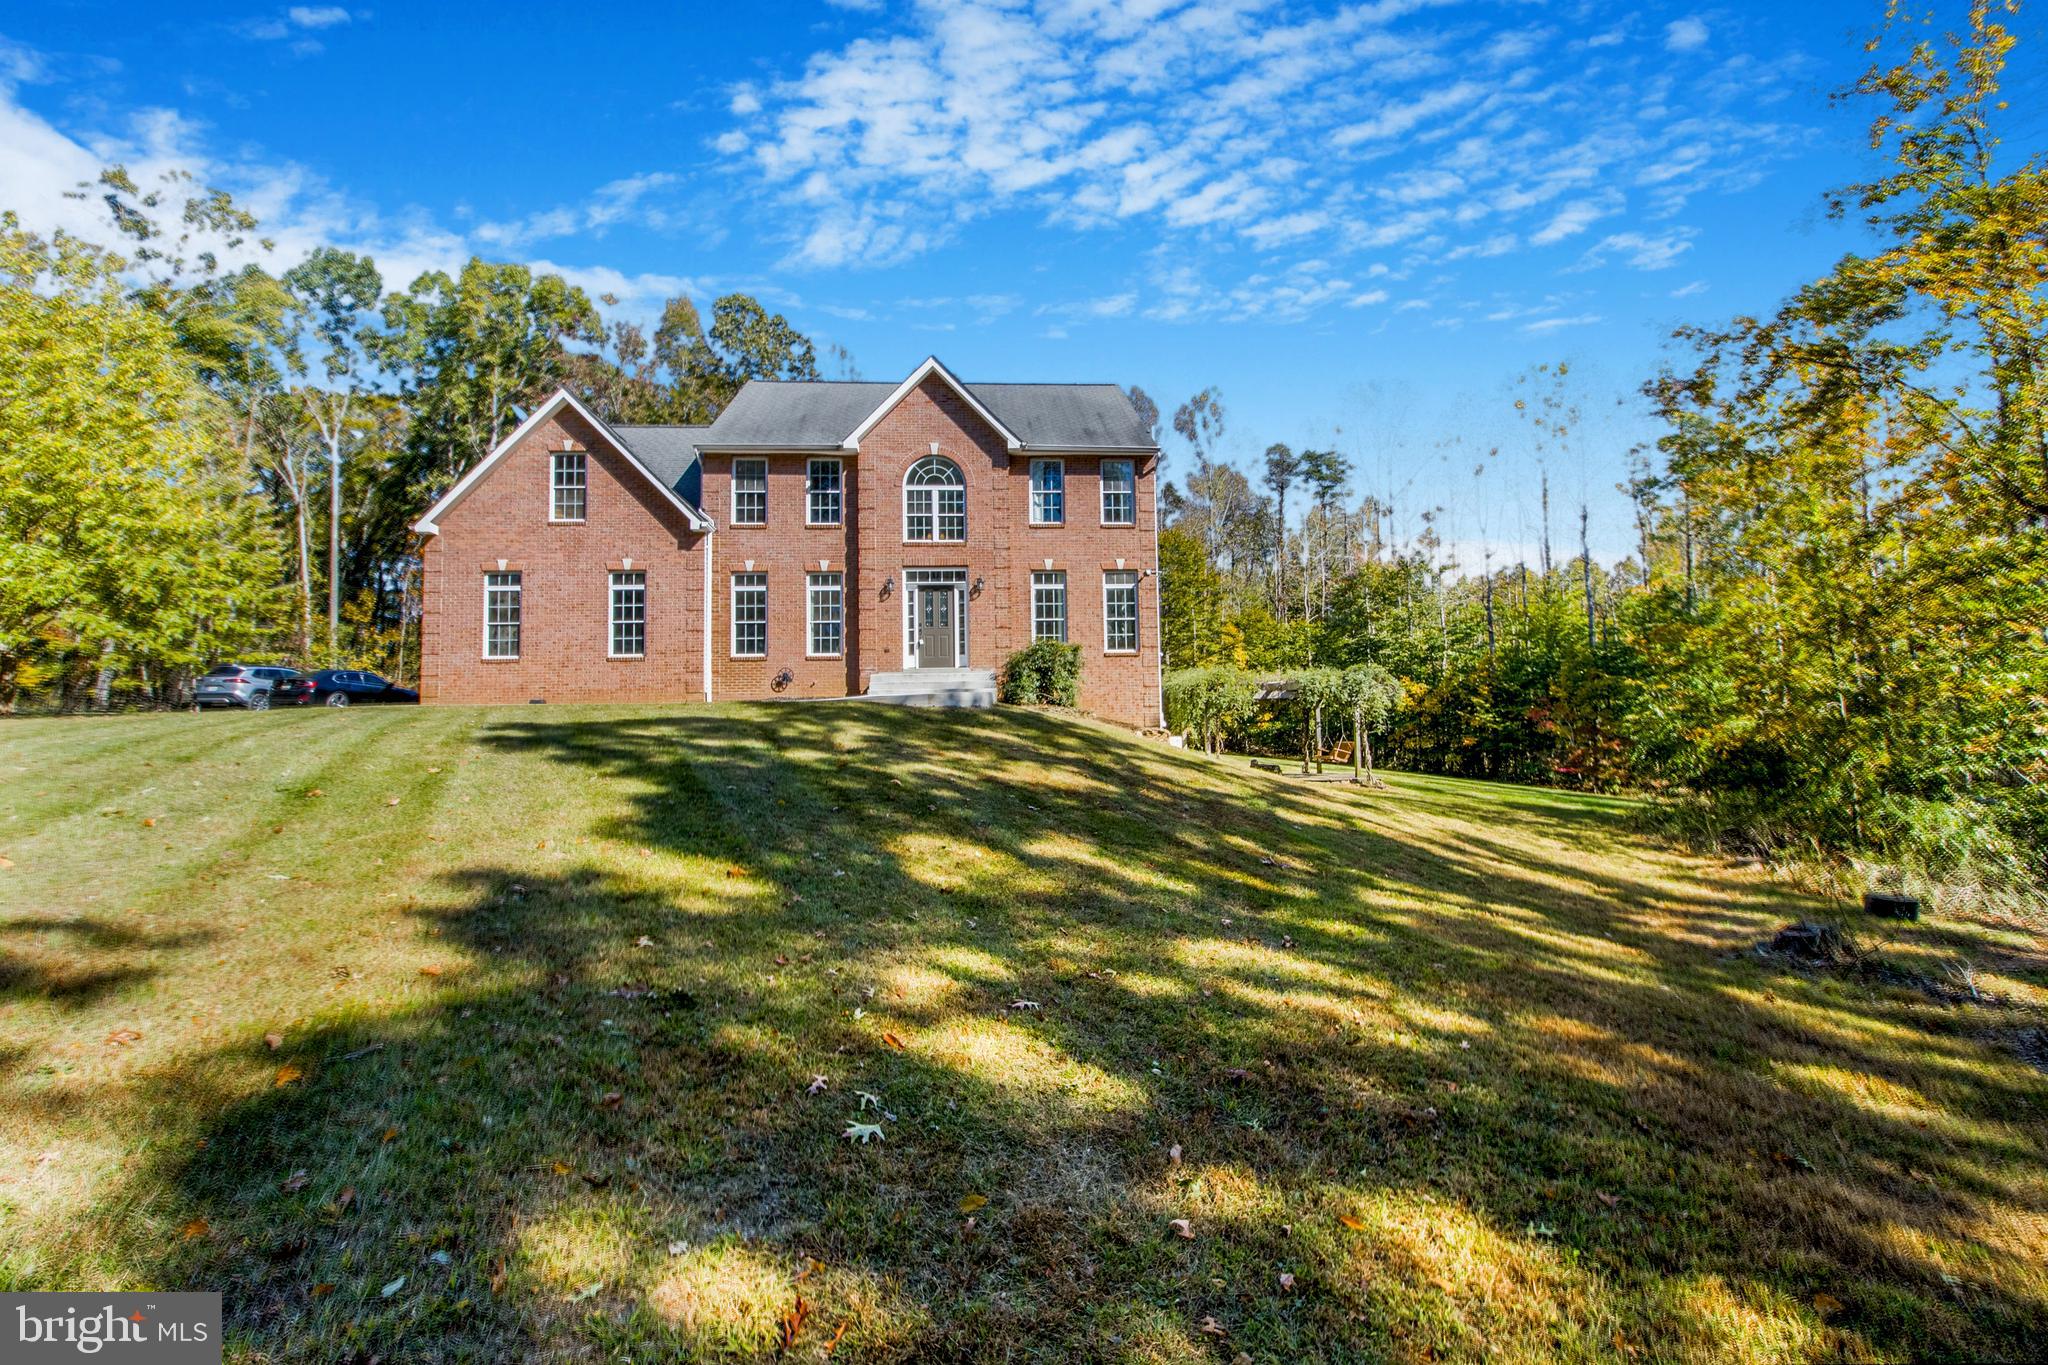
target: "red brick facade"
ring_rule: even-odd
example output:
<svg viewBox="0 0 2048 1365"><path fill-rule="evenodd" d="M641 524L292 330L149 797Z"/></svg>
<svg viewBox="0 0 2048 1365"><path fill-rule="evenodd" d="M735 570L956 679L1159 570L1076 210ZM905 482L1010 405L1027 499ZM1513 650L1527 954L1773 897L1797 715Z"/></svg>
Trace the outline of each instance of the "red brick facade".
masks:
<svg viewBox="0 0 2048 1365"><path fill-rule="evenodd" d="M1142 728L1160 724L1157 548L1154 499L1156 452L1018 450L945 379L934 373L910 390L860 438L857 449L733 450L702 444L702 510L717 529L700 532L594 427L566 407L528 433L440 517L427 543L422 694L427 701L684 700L788 697L859 695L877 673L904 670L909 660L910 574L925 570L961 572L967 667L994 670L1033 639L1033 573L1065 574L1067 638L1081 647L1081 706L1094 713ZM905 477L912 464L936 451L965 475L966 534L955 542L911 541L906 534ZM608 575L627 561L647 574L647 648L641 660L608 660ZM516 662L484 659L484 581L501 560L522 575L521 645ZM588 450L588 517L574 526L549 521L551 453L574 444ZM768 602L765 657L737 657L734 647L734 575L765 575ZM807 605L812 574L839 574L844 638L838 655L813 655ZM1105 575L1137 576L1137 649L1113 654L1105 649ZM1105 458L1134 460L1134 517L1129 525L1104 525L1100 469ZM1031 461L1060 460L1064 474L1064 519L1057 525L1031 525ZM734 462L766 461L767 511L758 525L735 522ZM839 462L840 519L824 525L809 522L809 469L814 459ZM708 665L703 613L711 613Z"/></svg>

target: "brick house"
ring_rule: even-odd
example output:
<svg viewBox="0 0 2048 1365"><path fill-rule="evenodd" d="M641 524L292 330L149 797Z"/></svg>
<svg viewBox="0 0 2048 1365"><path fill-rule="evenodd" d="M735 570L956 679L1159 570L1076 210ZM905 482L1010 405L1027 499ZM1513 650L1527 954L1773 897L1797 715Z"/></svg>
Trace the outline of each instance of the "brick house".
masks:
<svg viewBox="0 0 2048 1365"><path fill-rule="evenodd" d="M421 696L426 702L665 701L983 692L1008 655L1047 635L1081 645L1081 706L1104 717L1142 728L1161 724L1156 478L1160 451L1126 395L1114 385L964 384L931 358L901 383L750 381L709 426L608 426L565 390L554 395L440 498L414 528L425 538Z"/></svg>

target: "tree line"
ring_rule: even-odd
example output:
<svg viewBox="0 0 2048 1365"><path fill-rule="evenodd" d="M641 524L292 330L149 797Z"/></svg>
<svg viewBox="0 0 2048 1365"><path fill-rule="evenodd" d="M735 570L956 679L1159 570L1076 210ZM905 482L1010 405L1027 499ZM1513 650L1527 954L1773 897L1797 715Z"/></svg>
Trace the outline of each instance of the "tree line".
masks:
<svg viewBox="0 0 2048 1365"><path fill-rule="evenodd" d="M1887 31L1847 96L1876 106L1868 138L1882 171L1827 195L1829 212L1867 226L1871 249L1847 255L1772 311L1677 333L1684 360L1646 378L1641 392L1662 428L1654 448L1627 452L1636 547L1620 564L1600 564L1586 543L1587 509L1553 509L1547 460L1580 439L1567 368L1540 366L1517 389L1543 534L1534 560L1459 565L1444 542L1441 509L1421 513L1419 533L1395 539L1387 500L1354 492L1345 454L1270 446L1254 479L1214 456L1226 417L1219 390L1204 390L1173 413L1184 472L1162 492L1163 633L1170 687L1216 689L1215 671L1277 677L1312 667L1382 666L1402 684L1383 733L1381 758L1407 768L1471 777L1688 793L1711 829L1766 846L1889 852L1936 871L1967 866L1994 878L2026 880L2048 847L2048 165L2002 148L2000 81L2015 40L1988 4L1975 4L1964 31L1940 38L1917 26ZM1286 753L1299 717L1284 707L1240 707L1219 737ZM1573 544L1553 555L1553 511Z"/></svg>
<svg viewBox="0 0 2048 1365"><path fill-rule="evenodd" d="M402 288L388 286L372 257L325 246L275 272L259 224L226 194L174 173L146 186L115 166L75 194L104 210L105 242L26 231L13 213L0 214L0 498L0 714L21 704L84 707L183 700L194 675L223 658L287 659L305 666L358 666L409 679L418 667L419 559L410 520L557 386L569 386L607 421L708 423L749 378L819 378L814 343L747 294L717 298L707 324L688 297L667 300L652 331L605 314L618 300L592 297L559 275L473 257L455 274L430 270ZM851 358L837 348L826 360L851 377Z"/></svg>

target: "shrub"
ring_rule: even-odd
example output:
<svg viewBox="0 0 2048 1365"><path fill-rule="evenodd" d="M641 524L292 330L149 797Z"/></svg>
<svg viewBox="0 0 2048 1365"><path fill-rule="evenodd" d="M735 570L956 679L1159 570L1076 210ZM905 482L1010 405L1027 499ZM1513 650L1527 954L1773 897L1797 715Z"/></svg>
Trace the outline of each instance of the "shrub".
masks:
<svg viewBox="0 0 2048 1365"><path fill-rule="evenodd" d="M1241 730L1255 710L1255 680L1247 671L1229 667L1179 669L1166 676L1164 697L1168 723L1173 729L1193 736L1207 752L1218 752L1223 742Z"/></svg>
<svg viewBox="0 0 2048 1365"><path fill-rule="evenodd" d="M1047 639L1040 640L1011 656L1004 666L999 695L1003 703L1077 706L1081 651L1078 645Z"/></svg>

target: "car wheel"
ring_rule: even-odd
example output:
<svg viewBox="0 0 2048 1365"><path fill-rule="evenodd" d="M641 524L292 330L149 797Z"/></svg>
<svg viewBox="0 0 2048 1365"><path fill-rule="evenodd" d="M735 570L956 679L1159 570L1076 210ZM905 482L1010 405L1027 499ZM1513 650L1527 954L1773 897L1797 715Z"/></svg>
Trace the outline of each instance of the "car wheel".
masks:
<svg viewBox="0 0 2048 1365"><path fill-rule="evenodd" d="M248 708L253 711L260 711L269 709L271 702L271 694L266 691L260 691L252 694L247 704Z"/></svg>
<svg viewBox="0 0 2048 1365"><path fill-rule="evenodd" d="M346 708L350 703L349 697L343 692L332 692L326 699L326 705L335 708Z"/></svg>

